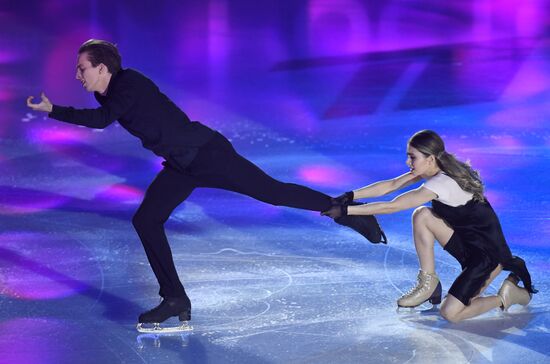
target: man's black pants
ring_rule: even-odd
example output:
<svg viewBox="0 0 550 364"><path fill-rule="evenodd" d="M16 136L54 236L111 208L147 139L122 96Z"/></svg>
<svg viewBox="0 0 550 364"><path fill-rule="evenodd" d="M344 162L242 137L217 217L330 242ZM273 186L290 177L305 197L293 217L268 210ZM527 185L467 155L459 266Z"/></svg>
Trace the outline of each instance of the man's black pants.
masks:
<svg viewBox="0 0 550 364"><path fill-rule="evenodd" d="M147 190L143 201L133 218L133 224L140 238L151 266L160 285L159 294L164 297L178 297L185 296L185 291L178 277L174 264L171 250L165 234L164 225L175 208L185 200L196 187L205 187L225 189L247 195L253 198L273 205L284 206L316 211L325 211L331 207L331 198L327 195L300 185L278 181L268 175L255 165L237 153L229 141L217 132L212 140L202 147L189 166L182 168L177 165L177 159L168 161Z"/></svg>

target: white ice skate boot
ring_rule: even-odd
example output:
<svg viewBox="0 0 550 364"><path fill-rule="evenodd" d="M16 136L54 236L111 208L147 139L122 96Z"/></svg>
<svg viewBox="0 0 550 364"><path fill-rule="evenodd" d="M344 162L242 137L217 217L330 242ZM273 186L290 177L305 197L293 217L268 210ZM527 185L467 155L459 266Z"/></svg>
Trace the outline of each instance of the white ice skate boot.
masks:
<svg viewBox="0 0 550 364"><path fill-rule="evenodd" d="M518 281L513 275L509 275L503 282L501 287L498 292L498 296L501 300L502 303L501 308L502 311L507 311L510 306L514 304L519 304L525 306L530 302L532 295L524 288L518 286Z"/></svg>
<svg viewBox="0 0 550 364"><path fill-rule="evenodd" d="M417 284L405 294L398 299L397 303L398 307L403 307L414 308L428 301L434 306L441 303L442 289L439 279L435 273L429 273L419 270L417 280Z"/></svg>

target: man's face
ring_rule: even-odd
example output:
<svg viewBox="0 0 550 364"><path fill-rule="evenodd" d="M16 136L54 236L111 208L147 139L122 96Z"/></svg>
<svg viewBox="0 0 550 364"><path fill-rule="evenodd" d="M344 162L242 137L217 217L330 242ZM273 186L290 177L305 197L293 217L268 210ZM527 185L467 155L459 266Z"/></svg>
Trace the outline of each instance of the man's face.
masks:
<svg viewBox="0 0 550 364"><path fill-rule="evenodd" d="M89 92L99 91L100 80L102 75L101 70L106 67L100 63L97 67L93 67L91 63L88 59L87 51L83 53L79 54L77 62L76 71L76 79L80 81L85 89Z"/></svg>

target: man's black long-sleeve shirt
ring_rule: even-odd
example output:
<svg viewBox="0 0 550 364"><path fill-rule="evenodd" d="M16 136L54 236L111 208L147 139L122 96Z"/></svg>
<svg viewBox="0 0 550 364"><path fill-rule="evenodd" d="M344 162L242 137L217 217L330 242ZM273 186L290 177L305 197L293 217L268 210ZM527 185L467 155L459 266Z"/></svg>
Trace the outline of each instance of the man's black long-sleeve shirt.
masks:
<svg viewBox="0 0 550 364"><path fill-rule="evenodd" d="M50 117L61 121L93 128L105 128L116 120L129 132L140 139L144 147L167 159L176 157L181 164L187 165L193 160L200 146L205 145L216 132L198 122L191 122L187 115L166 96L159 89L152 81L137 71L130 69L123 69L112 76L104 96L96 92L93 94L101 106L95 109L78 109L54 105Z"/></svg>

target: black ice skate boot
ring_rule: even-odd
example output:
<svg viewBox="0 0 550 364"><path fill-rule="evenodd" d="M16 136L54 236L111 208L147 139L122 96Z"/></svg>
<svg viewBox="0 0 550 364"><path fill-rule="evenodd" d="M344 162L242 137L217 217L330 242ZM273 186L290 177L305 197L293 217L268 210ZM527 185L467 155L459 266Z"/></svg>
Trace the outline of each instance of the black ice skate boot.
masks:
<svg viewBox="0 0 550 364"><path fill-rule="evenodd" d="M141 314L138 320L137 330L141 332L169 332L188 331L192 329L187 323L191 318L191 303L188 297L167 297L162 300L160 304L154 308ZM166 328L160 327L160 323L161 323L177 315L182 325L175 327L170 327ZM142 324L153 324L153 327L146 327Z"/></svg>
<svg viewBox="0 0 550 364"><path fill-rule="evenodd" d="M387 244L387 239L376 218L374 215L347 215L334 219L338 224L349 227L357 232L363 236L367 239L372 243L376 244L380 243Z"/></svg>
<svg viewBox="0 0 550 364"><path fill-rule="evenodd" d="M334 218L334 221L339 224L350 228L354 230L370 241L372 243L376 244L380 243L387 244L387 239L376 218L374 215L347 215L347 206L362 205L361 203L353 202L353 201L346 204L340 204L334 205L328 210L322 213L322 215L326 215Z"/></svg>

